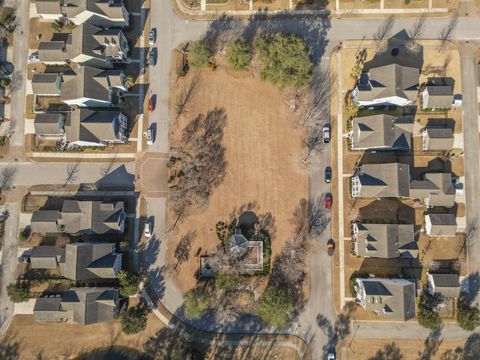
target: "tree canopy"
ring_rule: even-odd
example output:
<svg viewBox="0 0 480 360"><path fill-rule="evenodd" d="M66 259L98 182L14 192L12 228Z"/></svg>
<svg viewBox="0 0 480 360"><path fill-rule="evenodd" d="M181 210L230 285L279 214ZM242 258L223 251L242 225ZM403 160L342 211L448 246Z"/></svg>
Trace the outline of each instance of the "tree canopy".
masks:
<svg viewBox="0 0 480 360"><path fill-rule="evenodd" d="M275 84L278 83L284 86L292 86L301 87L306 85L310 82L313 72L313 65L310 59L310 52L307 43L299 35L275 33L275 34L262 35L257 37L254 42L255 48L262 66L261 73L262 79L270 81Z"/></svg>
<svg viewBox="0 0 480 360"><path fill-rule="evenodd" d="M238 71L247 70L249 66L252 59L252 52L246 40L242 38L231 42L228 46L227 51L227 59L230 66L233 70Z"/></svg>
<svg viewBox="0 0 480 360"><path fill-rule="evenodd" d="M140 304L134 307L130 307L123 316L121 320L122 331L126 334L134 334L142 331L146 328L147 320L147 313L146 308L144 304Z"/></svg>
<svg viewBox="0 0 480 360"><path fill-rule="evenodd" d="M196 69L200 69L210 64L213 56L213 53L206 43L203 41L199 41L194 43L189 53L189 64L192 68Z"/></svg>
<svg viewBox="0 0 480 360"><path fill-rule="evenodd" d="M130 273L122 269L117 275L118 283L119 281L120 288L119 292L122 297L127 297L137 294L140 281L138 274Z"/></svg>
<svg viewBox="0 0 480 360"><path fill-rule="evenodd" d="M463 329L469 331L473 331L476 327L480 326L480 311L478 308L470 306L468 299L466 295L462 295L459 300L458 303L457 321L459 326Z"/></svg>
<svg viewBox="0 0 480 360"><path fill-rule="evenodd" d="M422 294L419 299L418 312L418 320L419 324L426 328L434 330L440 328L442 321L438 313L435 309L440 299L435 296L430 296L427 294Z"/></svg>
<svg viewBox="0 0 480 360"><path fill-rule="evenodd" d="M10 298L10 300L14 302L14 303L18 303L27 301L29 299L30 285L28 282L15 282L17 283L12 283L7 286L7 293Z"/></svg>
<svg viewBox="0 0 480 360"><path fill-rule="evenodd" d="M207 293L203 289L199 288L194 288L185 294L184 299L184 308L186 317L192 319L197 319L201 317L203 312L208 308L209 304L209 297Z"/></svg>
<svg viewBox="0 0 480 360"><path fill-rule="evenodd" d="M270 286L264 292L261 297L258 309L258 314L267 325L275 327L279 329L283 329L287 328L293 314L294 306L286 290L287 289Z"/></svg>

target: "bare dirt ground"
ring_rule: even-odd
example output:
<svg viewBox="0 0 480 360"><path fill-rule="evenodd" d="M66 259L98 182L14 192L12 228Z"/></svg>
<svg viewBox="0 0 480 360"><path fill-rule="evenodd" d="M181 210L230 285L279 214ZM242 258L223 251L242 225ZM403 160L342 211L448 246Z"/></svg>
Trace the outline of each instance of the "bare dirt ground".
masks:
<svg viewBox="0 0 480 360"><path fill-rule="evenodd" d="M197 235L191 247L190 259L180 267L175 277L180 289L186 291L194 287L196 282L195 274L199 266L199 256L213 252L219 243L214 227L218 221L228 219L233 210L249 203L256 203L256 214L271 213L274 219L274 226L270 231L272 238L272 258L279 253L284 244L292 235L293 226L290 221L300 199L308 197L308 179L306 170L300 169L298 160L302 147L300 130L295 129L291 114L287 107L287 97L278 87L254 77L251 72L231 73L221 65L214 71L205 69L200 76L200 93L195 97L188 110L188 114L173 126L172 143L177 139L185 125L198 114L207 112L216 108L223 108L228 118L224 133L223 144L226 149L227 170L223 183L214 190L207 204L192 210L169 240L169 257L174 265L175 259L173 254L180 238L190 231L196 231ZM187 78L181 79L172 88L172 103L189 80L190 74Z"/></svg>

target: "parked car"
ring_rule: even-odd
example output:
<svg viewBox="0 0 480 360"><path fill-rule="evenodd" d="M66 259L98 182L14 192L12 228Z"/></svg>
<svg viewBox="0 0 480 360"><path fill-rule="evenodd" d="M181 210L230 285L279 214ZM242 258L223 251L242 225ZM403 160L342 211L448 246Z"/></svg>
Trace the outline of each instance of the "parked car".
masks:
<svg viewBox="0 0 480 360"><path fill-rule="evenodd" d="M149 128L146 133L146 137L147 145L153 145L153 132L151 128Z"/></svg>
<svg viewBox="0 0 480 360"><path fill-rule="evenodd" d="M146 221L145 223L144 230L144 235L147 239L151 237L152 233L152 225L150 221Z"/></svg>
<svg viewBox="0 0 480 360"><path fill-rule="evenodd" d="M4 64L0 64L0 74L3 75L9 75L9 71L5 65Z"/></svg>
<svg viewBox="0 0 480 360"><path fill-rule="evenodd" d="M330 124L325 124L323 127L323 132L322 130L323 136L323 143L325 144L330 142Z"/></svg>
<svg viewBox="0 0 480 360"><path fill-rule="evenodd" d="M152 112L153 111L155 107L154 100L154 96L151 96L148 102L148 108L149 112Z"/></svg>
<svg viewBox="0 0 480 360"><path fill-rule="evenodd" d="M38 62L39 60L39 56L38 52L36 52L32 53L32 54L28 56L28 61L31 62Z"/></svg>
<svg viewBox="0 0 480 360"><path fill-rule="evenodd" d="M150 66L154 66L155 64L155 54L153 50L155 49L151 49L148 56L148 63Z"/></svg>
<svg viewBox="0 0 480 360"><path fill-rule="evenodd" d="M335 243L333 239L329 239L327 242L327 252L329 256L333 256L335 248Z"/></svg>
<svg viewBox="0 0 480 360"><path fill-rule="evenodd" d="M150 45L154 45L156 40L156 31L155 29L151 29L149 32L148 36L149 44Z"/></svg>
<svg viewBox="0 0 480 360"><path fill-rule="evenodd" d="M331 352L329 352L327 356L327 360L336 360L336 358L335 353Z"/></svg>
<svg viewBox="0 0 480 360"><path fill-rule="evenodd" d="M332 174L332 170L330 166L327 166L325 169L325 181L326 183L330 183L331 182Z"/></svg>
<svg viewBox="0 0 480 360"><path fill-rule="evenodd" d="M28 263L30 258L28 255L20 255L22 256L18 257L18 263Z"/></svg>
<svg viewBox="0 0 480 360"><path fill-rule="evenodd" d="M330 193L327 193L324 198L325 207L326 209L330 209L332 205L332 197Z"/></svg>

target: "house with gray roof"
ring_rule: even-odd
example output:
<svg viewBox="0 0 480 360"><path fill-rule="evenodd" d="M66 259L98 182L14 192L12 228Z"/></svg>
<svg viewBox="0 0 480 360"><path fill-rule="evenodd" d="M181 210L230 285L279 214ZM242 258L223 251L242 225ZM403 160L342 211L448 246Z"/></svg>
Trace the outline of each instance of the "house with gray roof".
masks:
<svg viewBox="0 0 480 360"><path fill-rule="evenodd" d="M427 287L428 291L431 295L438 294L442 295L445 298L459 298L461 288L460 283L460 278L459 274L447 274L427 273L428 283Z"/></svg>
<svg viewBox="0 0 480 360"><path fill-rule="evenodd" d="M419 85L420 68L403 66L395 63L390 64L371 68L366 72L362 73L356 87L352 92L353 100L360 106L379 106L388 105L405 106L416 101Z"/></svg>
<svg viewBox="0 0 480 360"><path fill-rule="evenodd" d="M418 247L414 237L414 228L413 224L381 224L377 223L371 224L356 222L353 225L353 235L354 251L357 256L380 258L417 258L418 254Z"/></svg>
<svg viewBox="0 0 480 360"><path fill-rule="evenodd" d="M383 164L363 164L358 167L351 179L351 191L352 197L376 198L389 197L409 197L410 175L409 165L400 163L387 163Z"/></svg>
<svg viewBox="0 0 480 360"><path fill-rule="evenodd" d="M227 249L228 253L233 257L238 260L238 266L240 266L242 272L254 272L263 270L263 241L253 241L249 240L242 234L240 229L236 229L234 233L228 238Z"/></svg>
<svg viewBox="0 0 480 360"><path fill-rule="evenodd" d="M128 58L129 47L127 39L120 29L104 29L87 23L83 23L73 29L71 34L57 33L53 35L52 40L44 42L40 42L38 50L40 61L48 65L55 65L66 64L70 61L82 66L89 66L98 68L111 69L115 63L125 63Z"/></svg>
<svg viewBox="0 0 480 360"><path fill-rule="evenodd" d="M56 112L47 112L45 113L39 113L35 115L34 124L35 134L39 137L45 139L49 139L56 140L64 136L65 130L64 131L66 117L66 113Z"/></svg>
<svg viewBox="0 0 480 360"><path fill-rule="evenodd" d="M35 303L33 312L35 320L40 321L51 321L72 320L81 325L86 325L111 322L119 311L120 305L120 299L118 289L112 288L73 288L60 294L46 295L37 298Z"/></svg>
<svg viewBox="0 0 480 360"><path fill-rule="evenodd" d="M60 96L61 92L61 87L62 79L61 74L53 73L45 73L41 74L34 74L32 80L32 86L33 94L37 96L41 95L42 96Z"/></svg>
<svg viewBox="0 0 480 360"><path fill-rule="evenodd" d="M415 317L415 294L416 292L414 283L404 279L366 278L368 279L357 278L355 284L355 289L357 293L356 302L368 311L371 311L380 316L388 318L391 320L404 321L411 319Z"/></svg>
<svg viewBox="0 0 480 360"><path fill-rule="evenodd" d="M454 100L453 88L449 85L427 85L425 89L422 93L423 109L446 109L452 107Z"/></svg>
<svg viewBox="0 0 480 360"><path fill-rule="evenodd" d="M454 140L454 136L453 129L446 127L426 127L422 132L422 146L424 151L445 151L453 149Z"/></svg>
<svg viewBox="0 0 480 360"><path fill-rule="evenodd" d="M357 117L352 119L352 129L351 136L352 144L351 148L354 150L409 150L411 147L413 124L412 118L406 117L396 117L385 114L379 114L365 117Z"/></svg>
<svg viewBox="0 0 480 360"><path fill-rule="evenodd" d="M64 261L65 251L59 247L42 245L43 246L34 246L29 256L30 261L30 265L32 269L55 269L60 263Z"/></svg>
<svg viewBox="0 0 480 360"><path fill-rule="evenodd" d="M410 184L410 198L421 199L427 207L453 207L455 204L455 196L456 192L452 181L452 177L451 173L425 173L422 180L413 180Z"/></svg>
<svg viewBox="0 0 480 360"><path fill-rule="evenodd" d="M104 146L111 143L123 143L127 140L128 118L121 112L116 110L110 111L96 111L87 109L73 108L67 115L65 125L65 138L67 142L79 146Z"/></svg>
<svg viewBox="0 0 480 360"><path fill-rule="evenodd" d="M124 0L39 0L35 2L37 13L42 19L51 20L60 20L64 18L76 25L79 25L85 22L104 27L125 27L129 25L129 14L124 4Z"/></svg>
<svg viewBox="0 0 480 360"><path fill-rule="evenodd" d="M63 75L64 82L62 86L61 96L61 100L70 106L91 107L108 107L117 106L119 102L119 98L123 93L128 91L125 85L125 74L120 70L103 70L90 67L80 67L73 73L67 73Z"/></svg>
<svg viewBox="0 0 480 360"><path fill-rule="evenodd" d="M425 228L427 235L431 236L444 237L453 237L456 235L457 227L456 218L455 214L433 214L429 213L425 215Z"/></svg>
<svg viewBox="0 0 480 360"><path fill-rule="evenodd" d="M58 233L63 232L69 234L81 234L90 235L112 233L123 233L125 224L125 216L124 203L121 201L112 202L92 201L64 200L61 210L37 210L33 212L31 222L32 232L44 234L51 233Z"/></svg>

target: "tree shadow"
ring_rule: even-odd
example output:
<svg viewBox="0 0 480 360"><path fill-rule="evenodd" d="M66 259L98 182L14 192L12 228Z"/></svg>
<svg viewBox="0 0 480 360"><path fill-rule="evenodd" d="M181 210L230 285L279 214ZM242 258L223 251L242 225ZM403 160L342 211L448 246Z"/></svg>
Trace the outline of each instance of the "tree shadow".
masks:
<svg viewBox="0 0 480 360"><path fill-rule="evenodd" d="M423 353L419 354L419 360L429 360L433 359L437 352L438 352L439 348L443 341L440 337L442 331L442 327L439 328L434 330L430 332L429 336L425 339L424 344L424 348Z"/></svg>
<svg viewBox="0 0 480 360"><path fill-rule="evenodd" d="M480 289L480 274L477 272L469 274L467 277L466 276L463 280L461 285L463 289L467 290L468 296L466 300L468 300L468 305L470 306L475 300L479 293Z"/></svg>
<svg viewBox="0 0 480 360"><path fill-rule="evenodd" d="M348 313L338 315L336 320L334 324L325 316L321 314L317 314L317 324L328 338L328 342L324 345L323 350L326 358L328 353L334 351L338 344L340 344L350 333L350 321L351 311L346 312Z"/></svg>
<svg viewBox="0 0 480 360"><path fill-rule="evenodd" d="M383 349L384 350L378 350L376 354L372 357L371 357L367 360L401 360L403 359L403 355L402 355L399 347L393 342L389 344L386 344Z"/></svg>
<svg viewBox="0 0 480 360"><path fill-rule="evenodd" d="M20 359L20 355L19 350L20 343L19 342L15 340L15 336L13 335L6 335L1 338L0 343L0 359L11 360L15 360Z"/></svg>

